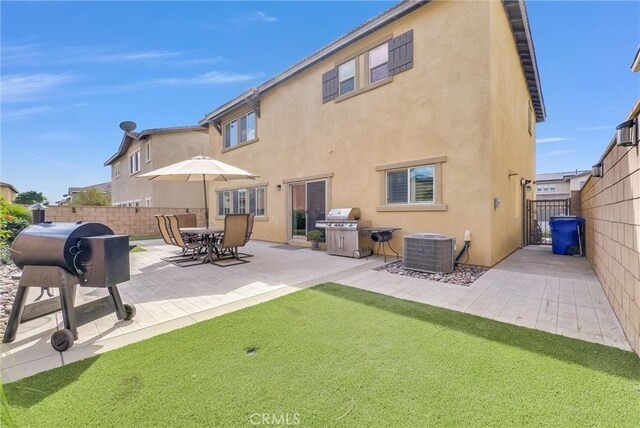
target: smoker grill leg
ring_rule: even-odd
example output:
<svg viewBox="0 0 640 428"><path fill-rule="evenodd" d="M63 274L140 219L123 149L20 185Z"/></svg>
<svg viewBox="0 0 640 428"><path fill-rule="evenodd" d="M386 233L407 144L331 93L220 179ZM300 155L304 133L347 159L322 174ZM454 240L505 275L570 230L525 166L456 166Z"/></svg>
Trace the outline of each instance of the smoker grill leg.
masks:
<svg viewBox="0 0 640 428"><path fill-rule="evenodd" d="M28 293L28 287L23 287L19 286L16 292L16 294L8 321L3 339L3 343L10 343L15 340L20 322L22 318Z"/></svg>
<svg viewBox="0 0 640 428"><path fill-rule="evenodd" d="M60 296L63 319L65 328L71 331L75 340L78 339L76 315L74 304L76 289L75 284L70 286L64 286L60 287Z"/></svg>
<svg viewBox="0 0 640 428"><path fill-rule="evenodd" d="M118 290L115 285L107 288L113 299L114 304L116 311L117 318L121 320L126 320L128 315L126 310L122 302L122 300Z"/></svg>

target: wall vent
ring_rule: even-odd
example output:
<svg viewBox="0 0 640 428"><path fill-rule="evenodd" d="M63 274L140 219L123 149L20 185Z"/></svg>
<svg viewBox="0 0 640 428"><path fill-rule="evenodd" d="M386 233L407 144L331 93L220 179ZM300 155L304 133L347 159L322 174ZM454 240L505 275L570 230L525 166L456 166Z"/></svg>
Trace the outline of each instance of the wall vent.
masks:
<svg viewBox="0 0 640 428"><path fill-rule="evenodd" d="M431 233L415 233L404 237L404 246L402 263L402 267L406 269L421 271L432 273L446 273L451 272L454 268L455 238L441 234Z"/></svg>

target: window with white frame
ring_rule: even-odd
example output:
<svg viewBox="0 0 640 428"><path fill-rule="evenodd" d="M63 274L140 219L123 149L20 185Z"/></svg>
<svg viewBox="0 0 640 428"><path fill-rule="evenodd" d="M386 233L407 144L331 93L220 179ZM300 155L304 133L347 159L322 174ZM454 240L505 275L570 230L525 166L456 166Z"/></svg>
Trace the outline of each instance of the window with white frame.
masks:
<svg viewBox="0 0 640 428"><path fill-rule="evenodd" d="M130 155L129 158L129 168L130 174L134 174L140 172L140 151L138 150Z"/></svg>
<svg viewBox="0 0 640 428"><path fill-rule="evenodd" d="M255 112L251 111L226 123L225 123L223 132L224 136L224 148L231 148L241 144L253 141L257 138L256 127L256 116Z"/></svg>
<svg viewBox="0 0 640 428"><path fill-rule="evenodd" d="M145 197L145 206L147 207L151 207L152 205L152 199L151 197L147 197L146 199Z"/></svg>
<svg viewBox="0 0 640 428"><path fill-rule="evenodd" d="M352 59L338 67L339 92L339 96L342 96L355 90L356 59Z"/></svg>
<svg viewBox="0 0 640 428"><path fill-rule="evenodd" d="M266 215L265 205L266 187L256 187L252 188L237 189L218 192L218 216L224 216L227 214L253 213L258 217L262 217Z"/></svg>
<svg viewBox="0 0 640 428"><path fill-rule="evenodd" d="M369 83L372 84L387 78L389 77L388 60L388 42L369 51L368 56L369 79Z"/></svg>
<svg viewBox="0 0 640 428"><path fill-rule="evenodd" d="M426 165L387 171L386 176L387 189L386 196L386 201L388 205L397 204L419 204L434 203L434 173L435 169L434 165Z"/></svg>
<svg viewBox="0 0 640 428"><path fill-rule="evenodd" d="M146 142L145 145L145 151L146 159L145 159L147 163L151 161L151 146L150 142Z"/></svg>
<svg viewBox="0 0 640 428"><path fill-rule="evenodd" d="M113 166L113 172L114 178L116 178L120 177L120 162L116 162Z"/></svg>

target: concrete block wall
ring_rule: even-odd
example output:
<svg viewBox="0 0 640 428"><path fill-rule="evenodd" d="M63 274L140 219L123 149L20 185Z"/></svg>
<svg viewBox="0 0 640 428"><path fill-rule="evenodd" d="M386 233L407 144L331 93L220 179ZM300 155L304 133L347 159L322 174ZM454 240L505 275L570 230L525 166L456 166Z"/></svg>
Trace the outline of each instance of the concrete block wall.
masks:
<svg viewBox="0 0 640 428"><path fill-rule="evenodd" d="M205 208L198 209L190 208L168 208L124 207L54 206L49 206L45 212L45 221L62 222L73 222L78 221L102 223L110 227L115 233L133 236L160 236L155 216L157 214L176 214L195 213L197 218L197 225L205 227Z"/></svg>
<svg viewBox="0 0 640 428"><path fill-rule="evenodd" d="M576 216L581 217L582 215L582 207L581 192L579 191L571 191L570 194L570 214Z"/></svg>
<svg viewBox="0 0 640 428"><path fill-rule="evenodd" d="M586 220L586 233L587 257L594 271L598 277L633 349L640 355L640 149L636 147L613 147L603 159L604 177L591 177L582 189L581 195L582 215Z"/></svg>

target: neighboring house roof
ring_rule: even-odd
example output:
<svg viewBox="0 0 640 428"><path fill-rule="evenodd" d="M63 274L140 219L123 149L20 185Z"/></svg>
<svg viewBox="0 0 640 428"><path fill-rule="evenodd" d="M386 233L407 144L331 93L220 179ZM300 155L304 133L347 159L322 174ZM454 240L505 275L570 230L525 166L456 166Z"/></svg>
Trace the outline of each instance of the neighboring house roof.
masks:
<svg viewBox="0 0 640 428"><path fill-rule="evenodd" d="M404 0L375 17L368 20L344 35L318 50L256 88L252 88L209 113L198 123L202 125L208 125L230 111L249 101L253 97L272 88L307 69L344 48L424 5L431 1ZM524 0L503 0L504 7L510 24L535 112L537 122L545 121L546 113L538 73L537 65Z"/></svg>
<svg viewBox="0 0 640 428"><path fill-rule="evenodd" d="M116 154L115 154L104 163L104 166L109 166L115 162L126 153L133 142L143 140L154 134L159 134L189 131L195 131L206 132L206 129L199 125L195 125L193 126L174 127L166 128L155 128L144 130L139 133L133 132L125 132L119 148Z"/></svg>
<svg viewBox="0 0 640 428"><path fill-rule="evenodd" d="M17 189L12 185L8 183L2 182L0 182L0 187L5 187L10 189L15 193L19 193Z"/></svg>
<svg viewBox="0 0 640 428"><path fill-rule="evenodd" d="M68 189L68 193L66 193L70 196L75 193L81 192L81 191L93 188L95 188L101 192L104 193L110 193L111 191L111 182L104 182L106 183L101 183L99 184L82 187L69 187Z"/></svg>
<svg viewBox="0 0 640 428"><path fill-rule="evenodd" d="M573 171L536 174L536 183L552 182L569 181L570 179L591 174L591 170L575 170Z"/></svg>
<svg viewBox="0 0 640 428"><path fill-rule="evenodd" d="M632 64L631 67L632 72L636 72L640 71L640 46L639 46L635 56Z"/></svg>

